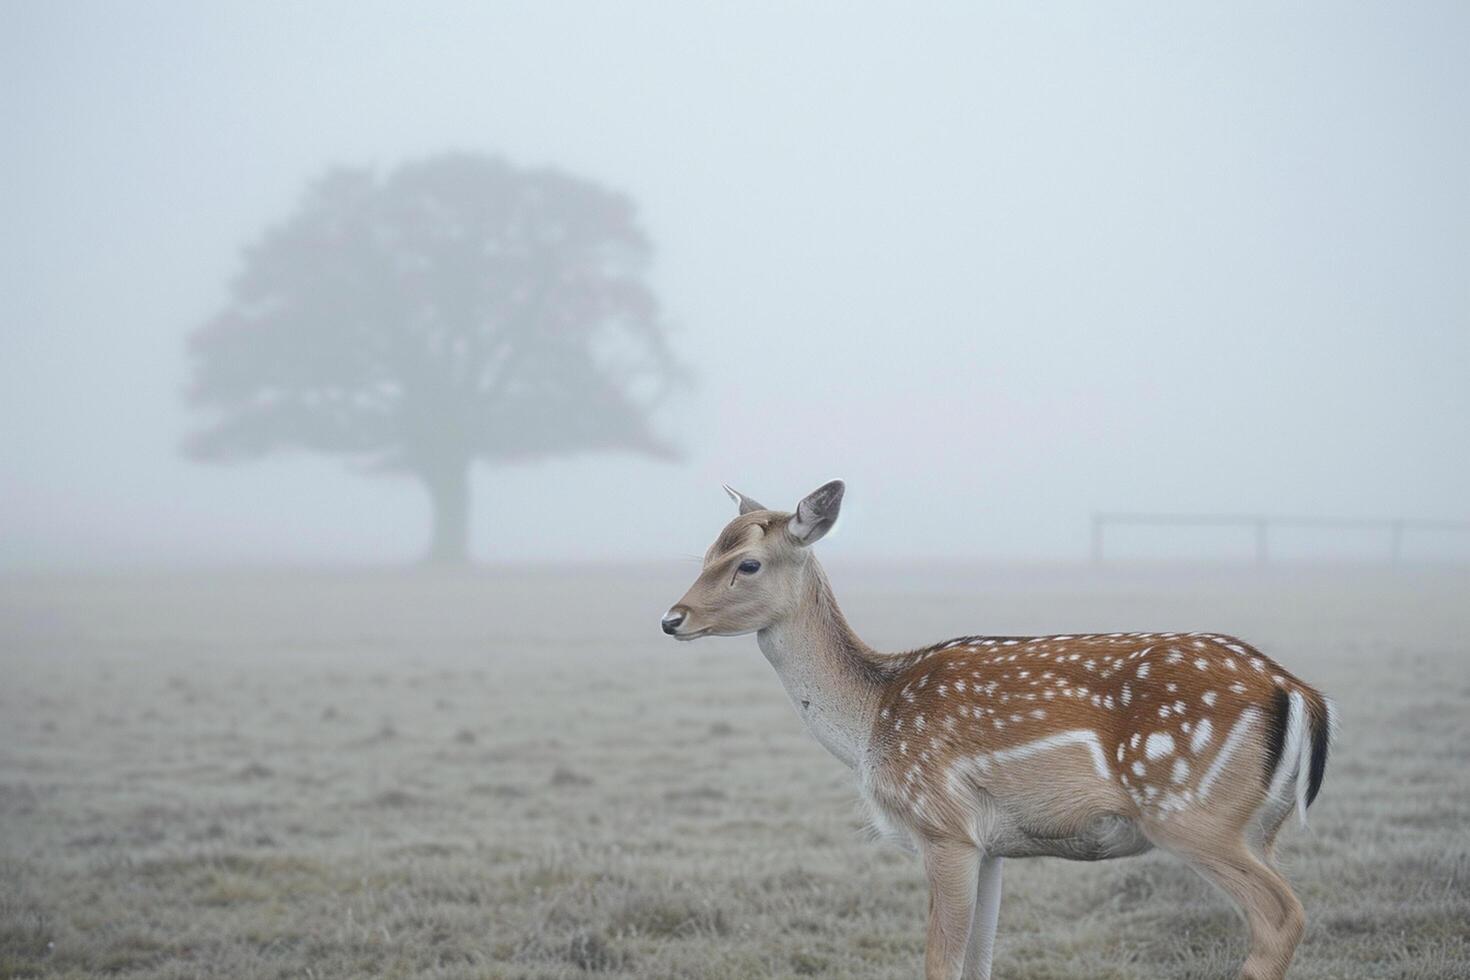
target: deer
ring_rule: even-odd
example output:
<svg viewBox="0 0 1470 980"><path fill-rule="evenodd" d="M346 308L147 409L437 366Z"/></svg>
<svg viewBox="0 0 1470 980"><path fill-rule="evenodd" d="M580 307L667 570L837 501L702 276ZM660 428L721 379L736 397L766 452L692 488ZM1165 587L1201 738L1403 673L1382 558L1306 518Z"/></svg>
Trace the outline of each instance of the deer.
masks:
<svg viewBox="0 0 1470 980"><path fill-rule="evenodd" d="M1239 977L1266 980L1284 977L1304 930L1306 913L1273 858L1277 835L1294 811L1302 823L1321 786L1336 719L1333 702L1252 646L1230 635L1207 632L1120 632L1034 636L962 636L901 653L881 654L864 643L846 621L811 547L836 525L846 485L835 479L802 498L792 512L775 511L726 486L739 511L707 550L696 582L661 618L662 631L681 641L754 633L809 734L853 771L874 831L919 856L928 884L925 980L989 980L994 952L1004 859L1043 856L1089 861L1127 857L1158 848L1181 859L1230 898L1246 920L1250 946Z"/></svg>

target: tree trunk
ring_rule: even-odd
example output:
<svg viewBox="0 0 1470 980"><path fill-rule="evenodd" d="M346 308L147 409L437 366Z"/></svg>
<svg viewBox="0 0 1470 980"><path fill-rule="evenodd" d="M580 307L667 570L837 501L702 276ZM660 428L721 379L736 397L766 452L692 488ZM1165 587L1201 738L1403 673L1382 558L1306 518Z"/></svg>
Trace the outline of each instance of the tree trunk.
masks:
<svg viewBox="0 0 1470 980"><path fill-rule="evenodd" d="M426 559L427 563L447 565L468 563L469 499L469 462L460 462L421 475L429 494L433 510L432 538Z"/></svg>

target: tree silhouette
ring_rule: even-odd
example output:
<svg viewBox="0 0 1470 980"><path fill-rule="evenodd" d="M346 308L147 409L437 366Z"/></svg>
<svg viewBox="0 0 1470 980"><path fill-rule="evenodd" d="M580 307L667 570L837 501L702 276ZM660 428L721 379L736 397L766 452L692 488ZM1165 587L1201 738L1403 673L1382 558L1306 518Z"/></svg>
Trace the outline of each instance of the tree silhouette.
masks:
<svg viewBox="0 0 1470 980"><path fill-rule="evenodd" d="M475 459L499 463L596 450L628 451L668 459L675 451L650 428L648 410L681 374L668 348L656 298L642 277L651 251L629 199L587 181L548 169L521 169L495 158L459 153L408 164L383 177L366 170L336 169L311 185L294 215L247 249L227 307L190 335L191 403L214 418L186 441L187 454L205 460L257 457L277 449L297 448L346 457L369 472L406 472L423 481L435 510L430 559L453 562L467 558L470 467Z"/></svg>

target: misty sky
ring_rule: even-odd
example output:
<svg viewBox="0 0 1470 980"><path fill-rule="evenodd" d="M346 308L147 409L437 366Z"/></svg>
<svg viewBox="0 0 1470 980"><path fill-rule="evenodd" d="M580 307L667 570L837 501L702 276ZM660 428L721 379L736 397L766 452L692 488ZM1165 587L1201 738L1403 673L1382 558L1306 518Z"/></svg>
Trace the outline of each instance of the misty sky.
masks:
<svg viewBox="0 0 1470 980"><path fill-rule="evenodd" d="M417 483L355 476L338 460L297 455L225 467L189 463L177 451L186 431L184 335L222 305L242 247L292 210L306 182L334 164L389 166L452 149L501 153L520 165L553 164L632 194L657 249L654 279L697 385L661 416L689 455L682 466L603 456L476 471L475 553L488 559L677 558L702 552L730 511L720 481L781 507L834 475L849 480L846 522L827 548L853 557L1082 558L1090 509L1211 510L1470 518L1470 4L1011 4L1004 7L812 4L147 4L12 2L0 7L0 110L6 149L0 191L0 566L413 559L423 549L429 510Z"/></svg>

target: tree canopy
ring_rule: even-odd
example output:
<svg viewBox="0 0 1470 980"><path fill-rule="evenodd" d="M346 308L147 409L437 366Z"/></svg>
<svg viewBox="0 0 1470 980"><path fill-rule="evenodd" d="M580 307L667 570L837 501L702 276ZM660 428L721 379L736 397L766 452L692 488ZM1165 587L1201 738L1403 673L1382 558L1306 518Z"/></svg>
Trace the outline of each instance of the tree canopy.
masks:
<svg viewBox="0 0 1470 980"><path fill-rule="evenodd" d="M191 335L191 403L213 418L185 444L189 455L206 460L252 457L289 447L344 456L370 470L413 473L427 485L437 510L433 556L450 560L465 556L468 469L472 461L506 462L604 449L671 458L675 448L652 428L648 411L683 375L669 348L657 300L644 278L652 249L628 197L552 169L522 169L492 157L457 153L405 165L383 176L363 169L336 169L312 184L292 216L247 249L227 306Z"/></svg>

